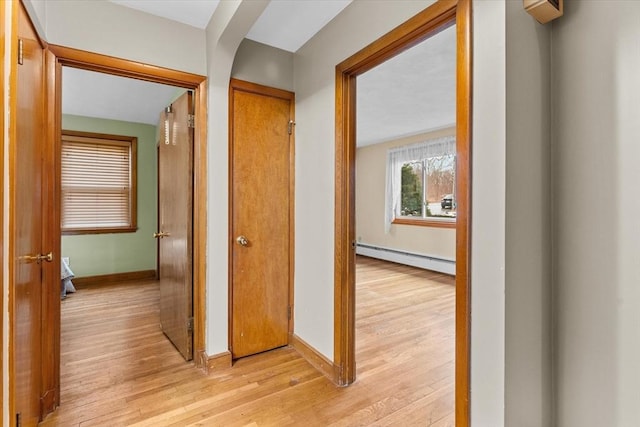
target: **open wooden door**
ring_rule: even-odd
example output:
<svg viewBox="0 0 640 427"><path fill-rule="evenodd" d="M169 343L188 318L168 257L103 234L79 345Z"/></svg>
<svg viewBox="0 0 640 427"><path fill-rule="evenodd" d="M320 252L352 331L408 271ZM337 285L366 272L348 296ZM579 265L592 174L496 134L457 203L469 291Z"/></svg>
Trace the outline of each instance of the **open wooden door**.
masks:
<svg viewBox="0 0 640 427"><path fill-rule="evenodd" d="M42 318L43 266L53 261L53 254L45 255L43 244L43 225L47 217L43 207L43 152L45 147L44 118L45 95L44 76L44 50L31 23L22 3L14 4L18 9L18 53L16 73L17 83L15 96L16 110L12 115L10 126L9 189L10 207L9 268L11 328L10 346L13 375L10 392L11 410L10 418L20 425L35 425L41 417L40 409L42 356L41 326Z"/></svg>
<svg viewBox="0 0 640 427"><path fill-rule="evenodd" d="M292 249L293 134L293 115L294 93L232 79L230 97L231 119L231 172L231 232L230 251L232 259L231 266L231 351L233 359L288 345L291 314Z"/></svg>
<svg viewBox="0 0 640 427"><path fill-rule="evenodd" d="M193 359L193 281L192 277L193 181L193 108L192 92L187 91L162 113L159 126L161 130L158 151L158 185L159 231L153 235L159 240L160 317L162 330L187 361Z"/></svg>

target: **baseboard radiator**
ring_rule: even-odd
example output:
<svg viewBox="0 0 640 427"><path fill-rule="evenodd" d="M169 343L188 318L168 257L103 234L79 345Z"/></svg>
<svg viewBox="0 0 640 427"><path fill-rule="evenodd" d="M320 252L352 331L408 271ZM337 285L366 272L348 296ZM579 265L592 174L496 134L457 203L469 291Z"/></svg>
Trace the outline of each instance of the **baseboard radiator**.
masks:
<svg viewBox="0 0 640 427"><path fill-rule="evenodd" d="M357 243L356 248L356 254L412 266L430 270L448 274L455 275L455 260L404 251L396 249L382 247L361 243Z"/></svg>

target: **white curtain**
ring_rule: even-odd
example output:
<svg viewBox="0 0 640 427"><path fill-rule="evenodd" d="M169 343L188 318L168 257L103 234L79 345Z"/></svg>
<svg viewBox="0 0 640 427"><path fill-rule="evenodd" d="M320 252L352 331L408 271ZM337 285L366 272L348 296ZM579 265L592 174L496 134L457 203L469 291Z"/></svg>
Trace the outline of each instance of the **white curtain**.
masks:
<svg viewBox="0 0 640 427"><path fill-rule="evenodd" d="M442 138L431 139L420 143L389 149L387 155L386 184L385 211L385 233L389 232L393 221L400 207L401 169L403 164L412 161L425 159L433 157L456 154L456 140L455 136L440 137Z"/></svg>

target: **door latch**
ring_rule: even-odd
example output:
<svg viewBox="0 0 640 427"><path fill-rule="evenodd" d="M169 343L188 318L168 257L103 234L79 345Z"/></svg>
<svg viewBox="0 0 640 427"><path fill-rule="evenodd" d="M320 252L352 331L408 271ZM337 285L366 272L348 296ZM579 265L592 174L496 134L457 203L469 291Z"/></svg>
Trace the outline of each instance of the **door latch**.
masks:
<svg viewBox="0 0 640 427"><path fill-rule="evenodd" d="M53 262L53 254L54 253L50 252L48 254L28 255L22 256L18 258L21 261L29 263L31 262L35 262L39 264L44 261L49 262Z"/></svg>

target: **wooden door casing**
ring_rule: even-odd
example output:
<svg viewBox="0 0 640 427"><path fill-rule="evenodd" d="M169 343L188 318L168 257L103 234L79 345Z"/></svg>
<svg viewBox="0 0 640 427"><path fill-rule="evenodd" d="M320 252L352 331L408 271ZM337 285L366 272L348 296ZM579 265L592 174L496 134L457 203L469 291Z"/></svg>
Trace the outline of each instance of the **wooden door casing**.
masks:
<svg viewBox="0 0 640 427"><path fill-rule="evenodd" d="M205 118L207 117L207 91L208 83L205 76L175 70L80 50L63 46L49 44L47 56L48 107L47 143L53 151L55 174L53 178L55 193L47 220L47 228L54 230L50 240L54 242L54 254L60 250L60 201L58 196L60 185L60 157L62 70L66 66L145 80L180 87L194 91L195 104L194 163L194 202L197 209L194 209L194 324L193 341L196 366L201 368L206 363L205 342L205 305L204 292L206 269L205 261L206 245L206 208L207 126ZM55 398L48 407L47 400L43 400L46 414L60 404L60 296L58 287L56 292L48 292L45 297L52 310L45 320L43 341L44 345L43 349L49 357L43 359L43 379L45 387L52 385L44 390L54 390ZM59 261L55 260L45 271L52 270L50 276L57 274L59 287ZM13 306L11 294L8 306ZM54 348L46 347L49 341ZM10 335L13 328L10 324ZM46 284L52 287L56 284ZM9 360L10 368L13 362Z"/></svg>
<svg viewBox="0 0 640 427"><path fill-rule="evenodd" d="M334 289L334 363L337 367L336 384L348 385L355 381L355 252L353 246L355 231L355 173L356 131L355 127L356 95L356 77L455 22L457 38L456 69L456 187L458 195L458 203L456 223L456 369L455 388L456 398L455 417L456 427L468 426L470 422L470 311L471 279L470 269L471 249L471 215L472 99L473 63L472 0L439 0L342 62L336 66L336 97L335 101L336 121L335 202Z"/></svg>
<svg viewBox="0 0 640 427"><path fill-rule="evenodd" d="M230 348L233 359L287 345L289 340L292 290L292 239L293 137L292 133L294 97L292 93L232 79L230 91L230 207L231 211L230 262ZM247 239L246 246L237 241L241 236Z"/></svg>
<svg viewBox="0 0 640 427"><path fill-rule="evenodd" d="M188 91L171 104L171 113L162 112L160 124L161 134L158 150L158 181L159 192L158 199L159 219L158 224L160 235L159 242L160 318L163 331L187 361L193 359L193 252L192 248L193 212L193 128L189 126L189 116L193 114L192 92ZM167 130L170 138L165 139Z"/></svg>
<svg viewBox="0 0 640 427"><path fill-rule="evenodd" d="M9 245L10 270L9 275L12 308L13 326L10 338L10 347L12 367L12 404L10 417L17 420L18 414L23 425L35 425L41 417L40 409L42 352L41 330L42 314L42 288L43 261L37 261L36 256L43 254L43 226L44 216L42 187L43 181L43 167L45 102L46 98L44 73L45 51L21 2L18 8L18 37L22 45L22 63L17 65L16 108L15 120L12 124L15 129L15 137L10 138L9 194L10 200L9 225L10 234Z"/></svg>

